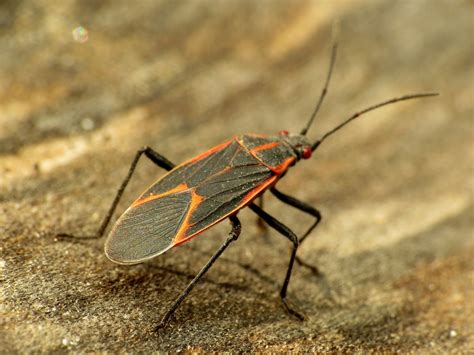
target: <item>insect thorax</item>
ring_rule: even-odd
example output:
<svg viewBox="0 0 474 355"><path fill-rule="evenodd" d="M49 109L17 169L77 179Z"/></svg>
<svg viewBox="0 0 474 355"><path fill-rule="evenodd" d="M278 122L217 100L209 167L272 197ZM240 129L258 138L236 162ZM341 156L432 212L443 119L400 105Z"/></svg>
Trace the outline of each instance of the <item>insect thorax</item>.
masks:
<svg viewBox="0 0 474 355"><path fill-rule="evenodd" d="M269 136L249 134L245 134L237 137L238 141L253 155L263 163L273 169L281 171L286 170L287 167L294 164L298 160L302 158L302 147L308 146L309 144L304 136L288 135L285 136L281 135Z"/></svg>

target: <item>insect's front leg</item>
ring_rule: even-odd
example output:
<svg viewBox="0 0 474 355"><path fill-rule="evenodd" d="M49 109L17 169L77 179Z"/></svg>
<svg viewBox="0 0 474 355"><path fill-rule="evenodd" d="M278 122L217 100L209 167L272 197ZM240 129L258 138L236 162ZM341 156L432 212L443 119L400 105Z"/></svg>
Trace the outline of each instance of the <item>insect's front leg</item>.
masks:
<svg viewBox="0 0 474 355"><path fill-rule="evenodd" d="M287 290L291 276L294 263L299 242L297 237L295 233L289 228L272 216L267 213L262 209L253 203L249 205L249 208L257 214L264 221L271 227L277 231L287 238L293 243L293 247L285 279L280 292L280 296L283 304L285 308L289 313L295 317L300 320L304 320L304 316L300 313L291 307L286 299Z"/></svg>
<svg viewBox="0 0 474 355"><path fill-rule="evenodd" d="M315 221L313 223L303 235L299 240L300 244L304 241L307 237L317 226L320 222L322 218L321 213L315 208L304 202L299 200L292 196L284 194L278 190L273 186L270 190L280 201L293 207L314 217L315 217ZM296 257L296 262L300 265L305 267L312 271L317 277L322 275L316 266L307 263L297 256Z"/></svg>
<svg viewBox="0 0 474 355"><path fill-rule="evenodd" d="M65 233L61 233L55 236L61 238L86 239L93 239L102 237L121 198L125 189L129 182L134 172L140 158L143 154L154 163L160 167L168 171L172 170L176 166L172 162L146 145L145 147L138 150L132 162L125 178L119 188L113 201L96 234L91 236L77 236Z"/></svg>

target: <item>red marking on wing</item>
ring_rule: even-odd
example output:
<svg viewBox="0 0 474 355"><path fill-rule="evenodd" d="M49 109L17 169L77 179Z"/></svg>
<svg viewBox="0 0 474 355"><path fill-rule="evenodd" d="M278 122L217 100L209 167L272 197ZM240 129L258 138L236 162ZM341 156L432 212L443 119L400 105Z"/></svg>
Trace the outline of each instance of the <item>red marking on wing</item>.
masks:
<svg viewBox="0 0 474 355"><path fill-rule="evenodd" d="M255 153L264 150L271 149L280 145L280 143L278 142L270 142L256 147L252 149L251 150L252 153Z"/></svg>
<svg viewBox="0 0 474 355"><path fill-rule="evenodd" d="M281 175L293 164L296 159L297 158L292 157L288 157L284 162L279 165L275 167L266 166L270 169L276 174L280 176Z"/></svg>
<svg viewBox="0 0 474 355"><path fill-rule="evenodd" d="M279 176L272 176L266 181L260 185L255 188L255 189L250 191L243 200L241 204L237 209L240 209L248 204L259 195L259 194L267 189L277 182L276 181L279 179Z"/></svg>
<svg viewBox="0 0 474 355"><path fill-rule="evenodd" d="M218 151L223 149L232 143L233 143L234 140L232 139L216 146L199 155L184 162L178 165L176 168L195 162L201 160L214 153Z"/></svg>
<svg viewBox="0 0 474 355"><path fill-rule="evenodd" d="M173 246L177 246L182 244L188 241L194 237L200 234L209 228L230 216L237 213L241 209L250 203L254 199L271 186L276 183L276 182L280 176L274 175L260 185L255 188L248 193L242 200L240 204L234 209L225 215L220 218L199 231L189 236L186 236L185 233L189 226L188 221L191 215L192 211L199 207L199 205L203 198L193 192L191 207L188 212L186 218L178 232L174 240Z"/></svg>
<svg viewBox="0 0 474 355"><path fill-rule="evenodd" d="M167 191L163 193L154 195L153 194L142 198L140 198L133 202L131 206L132 208L156 199L164 197L164 196L183 191L187 189L188 189L188 187L185 183L181 183L174 188Z"/></svg>
<svg viewBox="0 0 474 355"><path fill-rule="evenodd" d="M205 199L203 197L199 195L194 191L192 191L192 197L190 205L190 207L184 220L181 226L176 234L176 236L173 242L173 246L175 246L183 243L189 239L191 237L185 236L186 232L186 231L190 226L189 220L193 212L198 208L199 208L200 203ZM199 234L197 233L192 236Z"/></svg>

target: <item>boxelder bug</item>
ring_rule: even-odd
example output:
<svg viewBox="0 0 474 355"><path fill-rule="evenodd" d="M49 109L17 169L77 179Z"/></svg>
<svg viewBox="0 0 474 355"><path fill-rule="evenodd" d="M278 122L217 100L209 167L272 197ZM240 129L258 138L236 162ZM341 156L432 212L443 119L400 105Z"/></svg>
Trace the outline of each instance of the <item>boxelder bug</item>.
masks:
<svg viewBox="0 0 474 355"><path fill-rule="evenodd" d="M288 169L301 159L308 159L324 140L360 115L386 105L401 101L438 95L434 93L422 93L403 96L382 102L355 113L313 143L309 141L306 135L325 97L334 66L337 49L334 45L326 81L316 107L307 124L300 134L292 134L282 130L278 135L246 134L237 136L183 163L176 165L149 147L144 147L136 153L129 170L96 236L102 236L142 154L168 172L140 196L122 215L114 225L105 243L105 253L110 260L119 264L134 264L143 262L191 239L217 223L229 218L232 228L227 239L171 306L160 322L158 328L164 327L174 312L200 279L230 244L239 237L241 226L237 214L246 205L271 227L290 240L293 246L285 278L279 295L286 310L300 320L304 317L289 306L286 300L287 289L295 260L317 272L317 270L296 257L297 248L321 221L320 211L305 203L276 189L275 185ZM270 190L279 200L314 217L315 221L300 238L289 228L254 203L255 199L263 194L266 190ZM74 237L62 233L62 237Z"/></svg>

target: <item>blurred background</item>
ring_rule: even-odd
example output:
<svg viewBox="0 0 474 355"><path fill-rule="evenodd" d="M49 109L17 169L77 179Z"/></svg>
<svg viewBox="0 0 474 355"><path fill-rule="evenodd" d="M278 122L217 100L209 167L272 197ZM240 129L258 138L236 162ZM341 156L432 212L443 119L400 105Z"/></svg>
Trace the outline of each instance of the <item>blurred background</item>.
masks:
<svg viewBox="0 0 474 355"><path fill-rule="evenodd" d="M367 0L157 1L16 1L0 1L0 280L2 287L0 342L7 351L149 351L153 350L332 351L468 351L474 347L473 212L474 5L473 1L424 0L402 1ZM313 140L359 109L389 98L415 92L440 91L440 97L397 104L366 115L326 141L310 160L296 166L278 185L280 189L320 208L324 221L299 250L299 256L321 268L325 276L318 280L302 268L295 269L288 296L308 318L302 324L285 315L277 297L289 256L288 241L273 232L264 239L250 211L242 211L243 233L181 307L168 331L157 336L149 333L168 306L224 239L229 228L227 222L146 264L127 268L110 263L102 253L102 241L66 243L53 238L58 231L87 235L95 232L138 148L147 144L177 164L239 133L254 132L272 134L284 129L299 133L312 112L327 73L331 47L336 37L339 44L337 63L326 101L308 135ZM118 209L122 212L145 188L164 173L143 160ZM300 234L312 220L268 197L266 209Z"/></svg>

